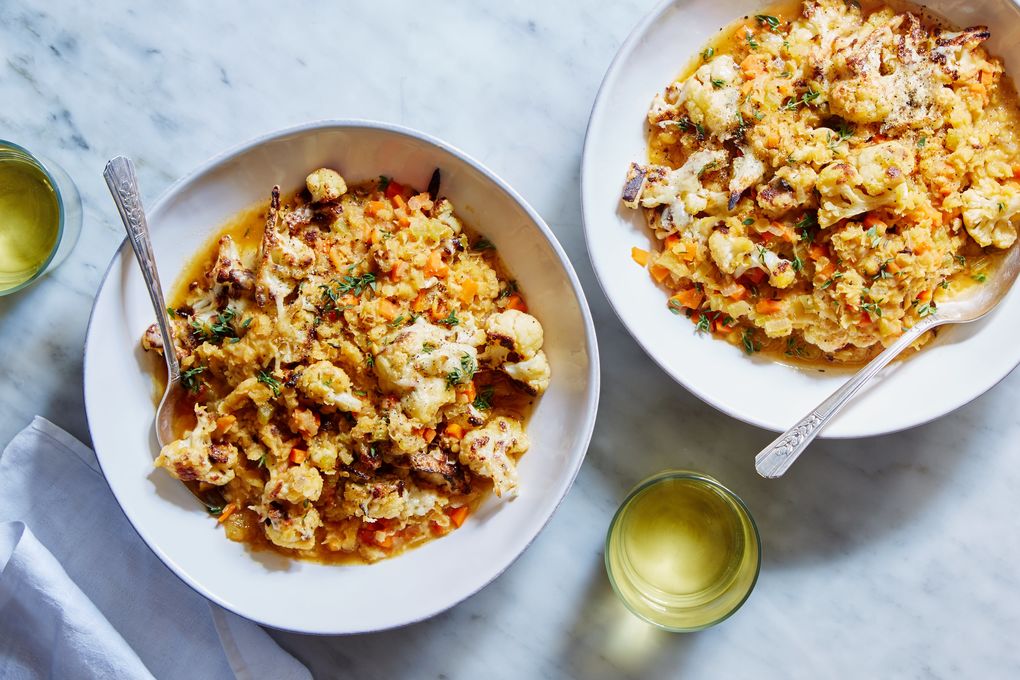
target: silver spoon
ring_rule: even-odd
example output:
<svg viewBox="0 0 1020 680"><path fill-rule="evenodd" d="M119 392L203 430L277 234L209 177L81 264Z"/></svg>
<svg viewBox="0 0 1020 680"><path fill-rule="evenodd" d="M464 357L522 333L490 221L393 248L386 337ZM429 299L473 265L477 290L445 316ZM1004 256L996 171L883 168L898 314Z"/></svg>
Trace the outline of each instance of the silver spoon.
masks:
<svg viewBox="0 0 1020 680"><path fill-rule="evenodd" d="M1003 258L992 277L980 286L974 286L962 294L939 304L936 310L906 331L891 345L867 364L840 388L803 418L762 450L755 458L755 466L758 473L765 478L777 478L783 475L825 426L867 382L926 331L941 325L953 323L966 323L978 320L987 314L1005 297L1020 272L1020 245L1013 247Z"/></svg>
<svg viewBox="0 0 1020 680"><path fill-rule="evenodd" d="M181 383L181 369L175 351L171 327L151 245L147 223L141 201L133 164L129 158L118 156L109 162L104 171L104 176L116 204L145 281L156 315L157 324L163 341L163 354L166 361L168 376L167 385L157 410L155 424L157 439L161 447L175 439L172 429L172 418L175 404L184 394L184 388Z"/></svg>

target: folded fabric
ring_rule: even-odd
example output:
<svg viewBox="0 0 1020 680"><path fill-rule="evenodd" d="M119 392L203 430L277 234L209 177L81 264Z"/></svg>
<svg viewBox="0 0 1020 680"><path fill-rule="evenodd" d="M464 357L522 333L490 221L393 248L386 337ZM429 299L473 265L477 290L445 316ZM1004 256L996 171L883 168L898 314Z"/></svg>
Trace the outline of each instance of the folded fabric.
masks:
<svg viewBox="0 0 1020 680"><path fill-rule="evenodd" d="M121 512L100 473L93 453L69 434L40 417L15 437L0 457L0 680L30 678L253 678L308 679L308 670L283 650L260 627L205 600L173 575L140 540Z"/></svg>

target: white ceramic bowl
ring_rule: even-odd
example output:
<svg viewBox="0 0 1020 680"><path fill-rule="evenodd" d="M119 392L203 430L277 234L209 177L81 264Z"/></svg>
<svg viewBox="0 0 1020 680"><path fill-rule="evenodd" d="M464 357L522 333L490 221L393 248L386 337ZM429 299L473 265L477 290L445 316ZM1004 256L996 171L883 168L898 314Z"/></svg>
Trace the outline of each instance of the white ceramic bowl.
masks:
<svg viewBox="0 0 1020 680"><path fill-rule="evenodd" d="M271 187L298 188L309 170L322 166L336 167L352 182L387 175L414 186L425 187L435 167L442 168L442 193L450 197L462 217L495 243L545 329L545 346L553 373L550 388L539 401L527 429L533 445L519 465L521 495L510 503L488 499L460 530L398 557L369 566L334 566L290 560L271 553L254 553L228 539L181 482L152 466L158 452L153 427L152 381L139 345L139 336L154 318L138 267L126 243L114 257L96 299L86 339L84 378L88 422L98 458L112 491L138 533L167 566L198 592L240 615L272 627L316 634L339 634L379 630L427 618L470 596L503 572L537 535L569 488L580 467L592 433L599 390L597 346L590 313L576 275L559 244L539 215L499 178L455 148L411 130L370 122L321 122L274 133L219 156L171 187L147 212L160 274L168 285L214 229L243 208L266 199Z"/></svg>
<svg viewBox="0 0 1020 680"><path fill-rule="evenodd" d="M653 96L675 78L712 35L735 20L776 6L759 0L671 0L661 4L638 24L618 52L604 79L591 113L582 161L582 206L587 244L596 275L618 316L650 356L673 378L712 406L741 420L774 431L784 431L845 381L847 373L804 370L746 355L739 348L705 335L696 335L690 321L667 312L665 294L630 257L631 246L651 247L640 213L623 207L619 197L629 162L646 160L646 113ZM974 325L941 328L937 339L917 355L890 367L829 425L822 436L844 438L883 434L922 424L958 408L992 387L1020 363L1020 292L1014 290L991 317ZM961 25L990 25L993 34L985 47L1005 60L1007 72L1020 77L1020 9L1010 0L975 2L952 0L927 3L930 9Z"/></svg>

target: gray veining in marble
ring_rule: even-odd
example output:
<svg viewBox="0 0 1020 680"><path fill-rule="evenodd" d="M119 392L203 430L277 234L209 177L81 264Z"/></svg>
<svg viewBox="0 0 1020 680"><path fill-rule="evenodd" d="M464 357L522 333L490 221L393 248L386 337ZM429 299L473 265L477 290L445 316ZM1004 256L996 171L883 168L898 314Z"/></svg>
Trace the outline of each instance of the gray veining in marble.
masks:
<svg viewBox="0 0 1020 680"><path fill-rule="evenodd" d="M6 442L38 412L88 442L81 392L82 343L92 297L122 233L100 173L106 160L120 152L135 158L144 194L151 201L175 179L211 155L258 134L313 119L357 116L401 123L434 134L466 150L507 179L546 217L578 269L599 327L604 389L594 440L577 483L546 530L511 569L478 595L430 621L384 633L347 638L274 635L322 677L393 678L687 677L696 678L1020 677L1020 576L1020 541L1014 511L1020 479L1020 374L1014 373L989 393L959 411L924 428L859 442L820 442L783 480L768 482L753 475L753 455L773 436L718 414L663 376L621 327L594 281L581 236L578 184L579 158L590 104L615 50L653 0L566 2L393 2L299 3L123 2L85 3L0 1L0 134L61 162L80 185L85 211L84 236L69 261L35 288L0 300L0 441ZM661 633L634 619L611 596L602 566L602 539L611 514L632 483L665 467L691 467L715 475L744 497L759 522L765 546L760 585L740 613L718 628L685 637Z"/></svg>

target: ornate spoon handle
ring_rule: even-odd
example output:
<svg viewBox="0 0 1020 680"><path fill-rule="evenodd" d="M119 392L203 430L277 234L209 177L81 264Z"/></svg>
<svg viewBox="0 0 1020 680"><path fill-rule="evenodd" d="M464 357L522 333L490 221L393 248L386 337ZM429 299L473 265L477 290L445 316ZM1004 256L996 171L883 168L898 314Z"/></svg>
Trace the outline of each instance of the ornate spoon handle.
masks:
<svg viewBox="0 0 1020 680"><path fill-rule="evenodd" d="M937 313L926 317L905 332L891 345L859 371L848 381L808 414L761 451L755 458L755 466L758 473L765 478L777 478L783 475L825 426L867 382L926 331L945 322Z"/></svg>
<svg viewBox="0 0 1020 680"><path fill-rule="evenodd" d="M104 176L116 204L127 233L128 238L140 266L156 315L157 323L162 337L168 370L168 383L172 384L180 380L180 368L174 347L173 337L150 240L148 227L141 201L133 164L129 159L122 155L110 160L104 171Z"/></svg>

